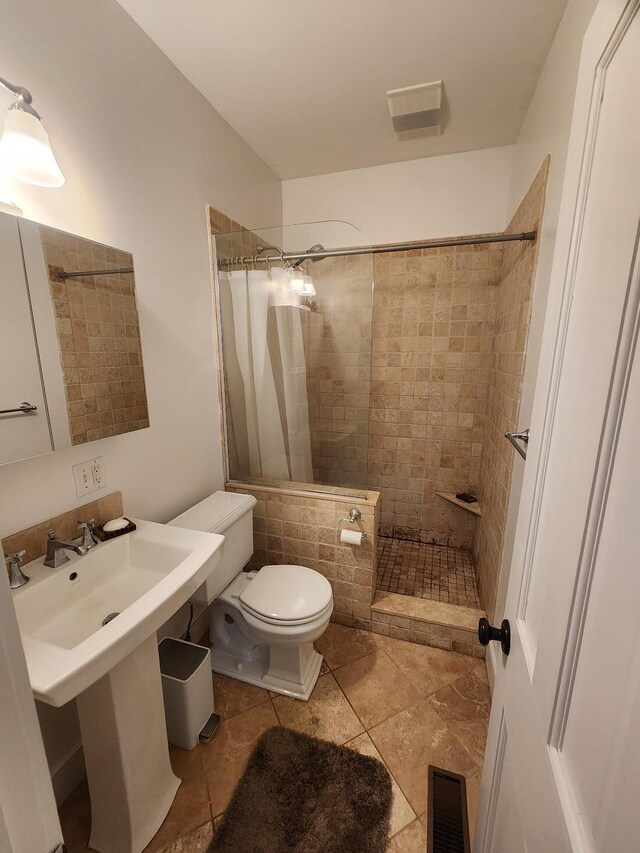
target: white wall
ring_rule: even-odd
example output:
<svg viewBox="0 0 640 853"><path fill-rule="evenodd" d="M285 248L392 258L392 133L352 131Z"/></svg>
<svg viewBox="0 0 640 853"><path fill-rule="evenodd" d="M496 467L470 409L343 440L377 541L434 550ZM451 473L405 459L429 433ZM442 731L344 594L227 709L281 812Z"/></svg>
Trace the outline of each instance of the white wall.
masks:
<svg viewBox="0 0 640 853"><path fill-rule="evenodd" d="M32 91L36 108L41 112L67 183L61 190L47 190L14 185L14 199L31 219L127 250L133 253L151 428L0 468L0 538L87 501L77 500L70 465L100 454L105 459L109 490L121 489L126 512L153 520L167 520L222 485L220 430L212 324L208 237L205 206L208 202L247 225L281 223L281 182L130 19L115 0L29 0L0 0L2 75ZM60 712L41 708L50 762L56 770L74 750L74 739L55 736L67 725L75 727L74 708ZM10 104L11 96L0 92L0 107Z"/></svg>
<svg viewBox="0 0 640 853"><path fill-rule="evenodd" d="M570 0L553 42L514 148L512 173L509 191L509 213L515 210L534 178L545 156L550 153L551 159L536 275L534 284L532 312L520 412L520 428L527 428L530 424L536 380L545 381L538 373L543 324L553 320L547 317L548 290L555 244L579 64L583 37L599 0ZM524 471L520 458L515 456L514 466L495 618L501 619L505 600Z"/></svg>
<svg viewBox="0 0 640 853"><path fill-rule="evenodd" d="M99 454L105 458L109 487L123 490L126 511L154 520L166 520L223 483L213 341L206 208L208 202L248 225L281 223L281 185L279 180L134 23L114 0L29 0L0 0L2 75L32 90L67 182L61 190L48 190L16 185L14 199L30 218L130 251L134 259L151 429L0 468L0 535L6 535L77 504L70 465ZM2 107L12 99L0 93Z"/></svg>
<svg viewBox="0 0 640 853"><path fill-rule="evenodd" d="M497 231L503 230L508 213L509 183L512 167L513 146L474 151L283 181L283 219L285 223L316 222L329 219L346 220L362 230L371 244Z"/></svg>

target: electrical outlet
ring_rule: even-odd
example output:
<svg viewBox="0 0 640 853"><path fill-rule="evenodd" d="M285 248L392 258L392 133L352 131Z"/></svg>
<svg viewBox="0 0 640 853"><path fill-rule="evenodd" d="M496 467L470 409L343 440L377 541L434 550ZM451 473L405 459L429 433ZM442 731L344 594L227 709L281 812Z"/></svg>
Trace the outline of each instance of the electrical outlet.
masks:
<svg viewBox="0 0 640 853"><path fill-rule="evenodd" d="M104 474L104 467L103 458L101 457L94 460L91 464L91 474L95 488L99 489L106 485Z"/></svg>
<svg viewBox="0 0 640 853"><path fill-rule="evenodd" d="M72 466L77 496L81 497L88 493L96 491L106 486L106 480L104 460L101 456Z"/></svg>

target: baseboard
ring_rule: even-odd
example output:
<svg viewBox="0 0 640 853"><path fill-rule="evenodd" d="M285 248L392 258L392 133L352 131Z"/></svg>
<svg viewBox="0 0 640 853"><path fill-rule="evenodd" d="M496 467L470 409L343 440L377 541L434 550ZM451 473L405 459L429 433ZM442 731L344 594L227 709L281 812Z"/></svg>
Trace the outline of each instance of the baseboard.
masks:
<svg viewBox="0 0 640 853"><path fill-rule="evenodd" d="M52 784L57 806L60 807L83 780L86 775L84 756L82 746L79 746L66 760L59 769L52 774Z"/></svg>

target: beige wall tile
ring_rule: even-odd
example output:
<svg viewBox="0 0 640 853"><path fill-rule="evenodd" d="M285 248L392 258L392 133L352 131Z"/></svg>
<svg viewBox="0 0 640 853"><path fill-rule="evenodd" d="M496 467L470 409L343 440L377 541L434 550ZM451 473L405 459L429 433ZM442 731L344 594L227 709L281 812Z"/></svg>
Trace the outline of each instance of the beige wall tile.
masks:
<svg viewBox="0 0 640 853"><path fill-rule="evenodd" d="M473 543L481 602L492 621L493 617L503 548L511 478L515 452L504 438L504 432L517 430L531 306L531 295L537 260L538 242L505 244L496 307L497 328L493 348L493 364L488 386L487 418L479 474L479 496L484 511L477 523ZM541 229L549 162L547 158L509 225L507 232L516 232Z"/></svg>
<svg viewBox="0 0 640 853"><path fill-rule="evenodd" d="M258 501L254 511L254 553L250 562L250 568L260 569L263 565L289 563L305 565L323 574L331 583L334 596L333 620L351 626L357 618L359 627L370 629L371 623L370 605L376 592L374 583L377 555L374 532L379 503L379 495L371 491L366 502L336 500L334 496L304 494L303 496L282 494L275 486L270 492L266 488L227 484L227 491L254 495ZM362 513L358 528L368 532L361 547L339 544L337 529L339 521L346 516L350 505L356 505ZM301 520L287 521L280 517L290 515Z"/></svg>

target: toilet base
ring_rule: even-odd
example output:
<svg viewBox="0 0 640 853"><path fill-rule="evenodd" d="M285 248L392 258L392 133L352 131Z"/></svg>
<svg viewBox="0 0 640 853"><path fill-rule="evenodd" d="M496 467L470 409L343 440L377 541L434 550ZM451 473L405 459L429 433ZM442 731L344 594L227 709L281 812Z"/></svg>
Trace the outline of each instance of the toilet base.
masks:
<svg viewBox="0 0 640 853"><path fill-rule="evenodd" d="M211 665L213 671L284 695L307 701L311 694L318 678L323 658L314 648L312 643L307 643L300 646L274 646L268 647L269 656L262 656L249 660L240 660L233 655L211 647Z"/></svg>

